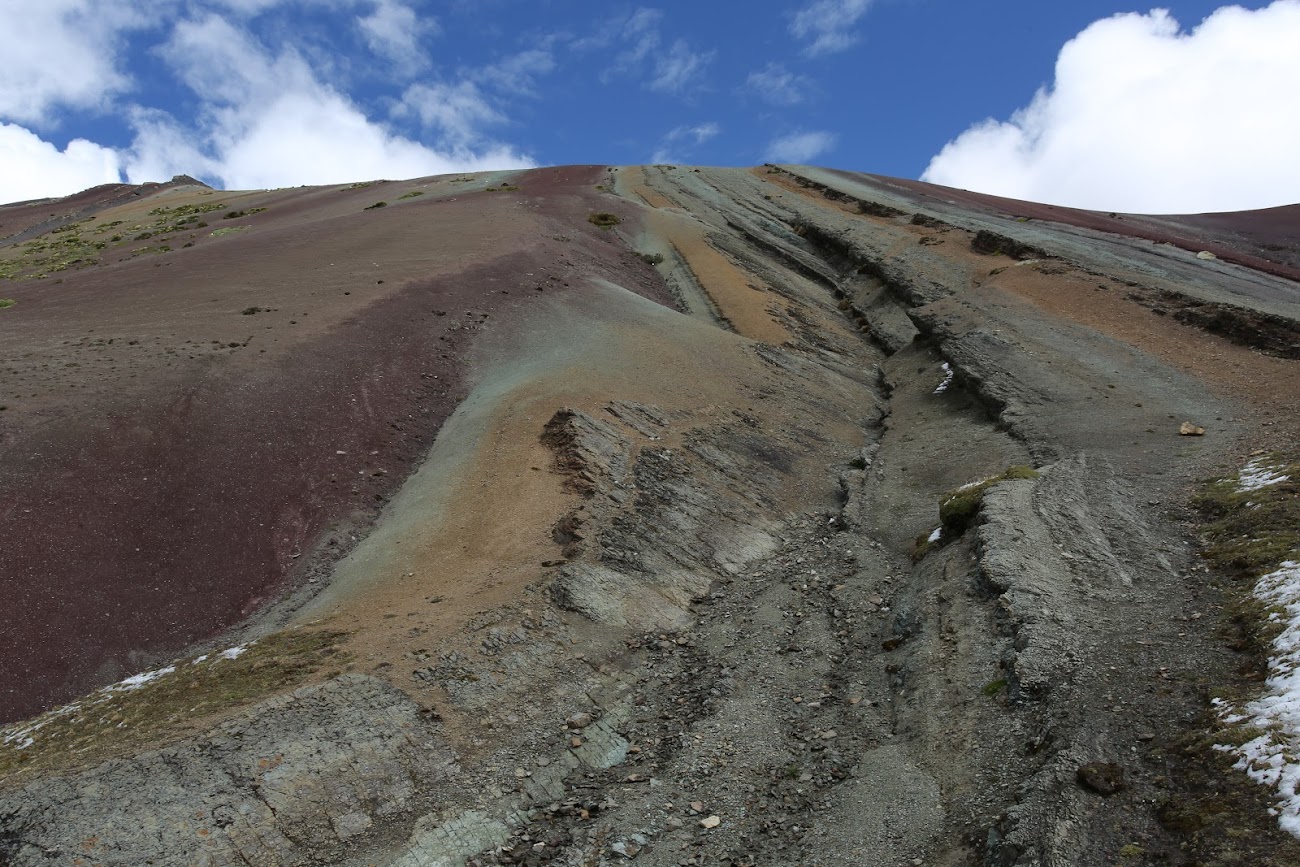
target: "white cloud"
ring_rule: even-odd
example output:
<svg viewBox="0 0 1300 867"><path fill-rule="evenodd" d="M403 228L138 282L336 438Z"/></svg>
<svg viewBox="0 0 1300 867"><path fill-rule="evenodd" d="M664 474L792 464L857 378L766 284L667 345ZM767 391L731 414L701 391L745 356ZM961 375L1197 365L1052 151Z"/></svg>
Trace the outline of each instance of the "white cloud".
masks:
<svg viewBox="0 0 1300 867"><path fill-rule="evenodd" d="M371 50L393 62L404 73L410 74L427 66L428 58L420 44L421 37L434 34L439 29L436 20L430 17L421 18L412 8L394 0L375 0L373 11L368 15L358 18L357 22Z"/></svg>
<svg viewBox="0 0 1300 867"><path fill-rule="evenodd" d="M713 52L695 52L681 39L675 41L667 53L656 60L653 76L648 85L650 89L673 93L678 93L691 87L695 80L715 57Z"/></svg>
<svg viewBox="0 0 1300 867"><path fill-rule="evenodd" d="M1056 63L1055 82L1005 122L989 119L965 132L934 157L922 177L926 181L1013 197L1096 209L1147 212L1188 212L1258 208L1300 201L1300 101L1296 94L1300 73L1300 0L1279 0L1256 12L1234 6L1219 9L1191 32L1184 32L1166 10L1120 15L1092 24L1063 47Z"/></svg>
<svg viewBox="0 0 1300 867"><path fill-rule="evenodd" d="M804 78L788 71L781 63L769 63L764 69L751 73L747 78L746 87L763 100L775 105L786 106L797 104L803 100L803 92L808 83Z"/></svg>
<svg viewBox="0 0 1300 867"><path fill-rule="evenodd" d="M480 127L501 122L505 119L492 108L474 82L463 81L455 84L438 83L412 85L404 94L397 111L398 115L415 115L426 127L438 131L442 137L456 146L464 146L481 136Z"/></svg>
<svg viewBox="0 0 1300 867"><path fill-rule="evenodd" d="M273 55L251 35L217 16L179 23L162 53L186 85L200 98L203 108L195 130L184 131L173 119L159 112L138 112L133 119L137 134L127 162L131 181L156 180L179 172L202 173L233 189L332 183L376 177L410 177L454 171L531 166L529 158L481 137L478 127L500 119L473 84L410 87L398 111L416 115L441 135L436 148L397 134L370 118L346 96L318 79L306 61L290 47Z"/></svg>
<svg viewBox="0 0 1300 867"><path fill-rule="evenodd" d="M53 107L62 106L80 109L103 109L109 97L128 88L129 79L116 62L123 31L150 26L151 18L135 10L131 2L106 4L88 0L0 0L0 91L0 116L25 122L49 124ZM158 5L169 6L165 0Z"/></svg>
<svg viewBox="0 0 1300 867"><path fill-rule="evenodd" d="M773 140L767 148L766 160L775 163L806 163L832 148L836 141L835 135L825 131L809 131L793 133Z"/></svg>
<svg viewBox="0 0 1300 867"><path fill-rule="evenodd" d="M136 133L134 145L121 155L124 161L123 169L129 181L135 183L164 180L179 174L211 178L217 177L221 172L221 165L198 148L193 131L183 127L165 112L137 107L130 111L131 124Z"/></svg>
<svg viewBox="0 0 1300 867"><path fill-rule="evenodd" d="M82 139L72 140L63 151L26 128L14 124L0 123L0 203L68 195L99 184L121 182L118 155L112 150Z"/></svg>
<svg viewBox="0 0 1300 867"><path fill-rule="evenodd" d="M671 164L684 162L673 155L683 147L688 154L692 149L717 136L722 130L716 122L707 122L694 126L678 126L665 135L649 161L653 164Z"/></svg>
<svg viewBox="0 0 1300 867"><path fill-rule="evenodd" d="M600 74L601 82L607 82L619 74L646 74L645 86L649 89L671 94L679 94L691 89L698 84L697 80L714 58L715 51L695 51L684 39L676 39L666 48L662 28L664 17L662 10L640 7L614 27L607 27L595 36L572 43L574 49L599 48L621 43L622 47Z"/></svg>
<svg viewBox="0 0 1300 867"><path fill-rule="evenodd" d="M537 77L553 71L556 65L555 60L551 52L545 49L530 49L510 56L501 61L482 68L474 72L473 76L476 80L512 95L533 95Z"/></svg>
<svg viewBox="0 0 1300 867"><path fill-rule="evenodd" d="M790 32L797 38L807 43L804 50L807 55L814 56L842 51L852 46L857 40L857 35L852 29L866 13L874 0L816 0L795 13L790 26Z"/></svg>
<svg viewBox="0 0 1300 867"><path fill-rule="evenodd" d="M476 154L463 147L448 153L439 153L415 141L391 134L371 121L342 96L324 89L287 93L248 118L242 119L238 134L219 144L220 173L227 185L238 189L329 183L380 177L403 178L457 171L520 166L528 162L501 149Z"/></svg>
<svg viewBox="0 0 1300 867"><path fill-rule="evenodd" d="M660 10L645 8L639 8L631 15L623 26L621 36L630 46L619 58L620 65L630 66L641 62L659 46L661 39L659 29L663 14Z"/></svg>

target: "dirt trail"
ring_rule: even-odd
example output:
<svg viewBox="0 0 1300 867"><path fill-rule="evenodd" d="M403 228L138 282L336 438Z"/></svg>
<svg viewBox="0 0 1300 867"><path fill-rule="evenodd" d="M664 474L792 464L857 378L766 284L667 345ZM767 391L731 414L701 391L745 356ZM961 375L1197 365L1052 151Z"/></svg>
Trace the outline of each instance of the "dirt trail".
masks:
<svg viewBox="0 0 1300 867"><path fill-rule="evenodd" d="M1286 355L1285 313L1300 300L1286 279L1228 266L1205 270L1170 253L1005 219L866 177L779 169L580 168L258 197L288 225L335 226L340 260L360 275L364 245L381 240L401 285L374 284L378 299L335 299L317 335L334 340L393 306L374 338L408 346L405 364L372 372L365 387L322 395L372 405L353 425L417 429L405 468L382 448L347 475L376 482L373 526L319 523L326 538L350 537L290 584L292 592L210 646L273 647L282 635L346 632L330 661L297 668L291 691L243 694L195 734L169 686L180 672L7 729L0 751L0 861L9 864L562 865L649 864L1085 865L1195 863L1207 852L1243 863L1296 864L1300 848L1268 819L1263 787L1237 791L1211 843L1182 819L1204 792L1190 788L1186 745L1203 735L1209 690L1234 681L1252 657L1219 637L1233 625L1228 585L1197 562L1186 500L1193 485L1260 448L1295 448L1297 359ZM148 719L159 708L149 742L77 739L104 719ZM437 412L387 409L380 396L433 385L449 397ZM356 236L355 204L425 189ZM74 303L82 278L22 305ZM1183 313L1209 302L1233 306L1230 323ZM482 219L484 234L455 244L454 222ZM307 338L274 348L287 364L317 345ZM279 272L288 299L316 277ZM423 247L433 230L451 233L443 254ZM621 220L606 231L586 220L597 211ZM217 254L193 248L197 276ZM240 271L224 304L247 297ZM1178 434L1186 419L1208 429L1198 438ZM333 361L346 368L366 353L351 348ZM34 318L56 340L59 321ZM250 359L214 369L255 371Z"/></svg>

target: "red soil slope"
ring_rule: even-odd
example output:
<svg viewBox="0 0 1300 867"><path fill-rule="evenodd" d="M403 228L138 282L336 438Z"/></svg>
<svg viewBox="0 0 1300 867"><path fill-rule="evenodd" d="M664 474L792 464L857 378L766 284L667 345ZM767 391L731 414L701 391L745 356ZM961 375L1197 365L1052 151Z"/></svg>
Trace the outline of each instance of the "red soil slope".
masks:
<svg viewBox="0 0 1300 867"><path fill-rule="evenodd" d="M4 375L0 417L0 517L6 537L0 553L0 643L0 721L18 718L152 664L192 642L223 630L345 550L426 448L463 393L464 351L476 333L521 316L544 294L576 291L566 278L577 270L639 266L626 285L666 302L649 269L584 219L590 211L619 209L598 199L599 168L542 169L511 178L521 189L485 192L486 182L454 184L446 180L216 196L224 206L266 211L215 225L245 230L213 238L212 227L173 237L174 251L123 257L110 245L98 266L38 280L8 280L0 294L18 301L0 317ZM147 209L214 200L162 186L119 206L121 191L58 208L42 203L41 213L84 212L99 202L99 220L148 221ZM0 225L31 223L31 205L0 209ZM589 236L579 246L561 235L577 226ZM365 210L385 198L390 207Z"/></svg>

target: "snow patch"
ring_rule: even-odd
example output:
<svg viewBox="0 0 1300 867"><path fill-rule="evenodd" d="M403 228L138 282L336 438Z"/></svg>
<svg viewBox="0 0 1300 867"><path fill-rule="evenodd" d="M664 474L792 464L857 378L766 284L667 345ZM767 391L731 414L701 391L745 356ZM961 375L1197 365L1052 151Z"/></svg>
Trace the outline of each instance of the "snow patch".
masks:
<svg viewBox="0 0 1300 867"><path fill-rule="evenodd" d="M1268 675L1262 695L1235 712L1224 703L1216 702L1221 718L1230 723L1243 723L1262 730L1263 734L1239 746L1216 745L1216 749L1234 752L1240 757L1234 766L1254 780L1277 791L1276 813L1280 826L1294 836L1300 837L1300 562L1286 561L1275 571L1261 577L1253 590L1258 599L1281 609L1284 613L1269 619L1284 624L1283 631L1272 641Z"/></svg>
<svg viewBox="0 0 1300 867"><path fill-rule="evenodd" d="M1265 464L1262 459L1257 459L1248 463L1239 474L1238 490L1242 492L1253 491L1289 480L1289 476L1278 472L1278 467Z"/></svg>
<svg viewBox="0 0 1300 867"><path fill-rule="evenodd" d="M933 393L937 395L945 392L951 384L956 373L948 362L941 363L941 368L945 373L945 378L935 389Z"/></svg>
<svg viewBox="0 0 1300 867"><path fill-rule="evenodd" d="M248 649L247 645L242 645L240 646L236 646L223 651L218 655L220 659L232 660L236 659Z"/></svg>
<svg viewBox="0 0 1300 867"><path fill-rule="evenodd" d="M942 533L942 527L937 527L928 535L927 541L931 543L938 541L941 537Z"/></svg>
<svg viewBox="0 0 1300 867"><path fill-rule="evenodd" d="M119 682L104 688L105 691L127 691L136 689L159 678L175 672L176 666L170 665L163 668L134 675Z"/></svg>

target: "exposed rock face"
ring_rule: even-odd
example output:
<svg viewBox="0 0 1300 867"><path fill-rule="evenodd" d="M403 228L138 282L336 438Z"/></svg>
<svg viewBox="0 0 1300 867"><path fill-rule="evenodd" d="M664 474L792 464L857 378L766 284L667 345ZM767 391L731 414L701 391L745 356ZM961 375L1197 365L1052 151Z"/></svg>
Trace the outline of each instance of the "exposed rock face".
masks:
<svg viewBox="0 0 1300 867"><path fill-rule="evenodd" d="M1170 731L1194 729L1209 683L1231 681L1238 659L1215 635L1226 619L1212 578L1195 562L1181 508L1188 487L1249 447L1295 448L1294 338L1300 298L1289 279L1070 223L1030 222L900 182L814 170L537 170L481 206L520 231L472 254L493 257L464 282L437 257L390 298L332 319L348 353L310 358L339 381L357 427L345 448L315 437L299 448L326 452L302 463L305 488L342 485L320 508L365 497L387 505L371 527L360 518L309 540L319 515L291 519L303 539L277 580L297 580L293 593L240 633L253 638L288 621L346 631L349 661L290 693L246 699L196 734L162 729L158 744L90 761L68 746L68 710L0 731L0 864L580 865L604 863L1109 865L1138 853L1175 864L1201 842L1159 815L1183 794ZM433 184L400 223L414 256L420 220L464 219L472 179ZM357 328L381 312L404 363L355 377ZM417 471L407 474L375 430L412 425L412 440L433 445ZM1246 853L1258 863L1285 864L1297 848L1261 818ZM1152 311L1159 305L1244 310L1232 328ZM457 399L446 417L394 400L427 385ZM939 503L973 490L969 520L940 526ZM617 211L623 221L609 233L587 223L588 213ZM273 363L326 350L311 340ZM1205 429L1202 437L1179 437L1184 418ZM146 703L165 673L131 694Z"/></svg>
<svg viewBox="0 0 1300 867"><path fill-rule="evenodd" d="M342 845L386 819L411 811L426 786L450 775L455 759L439 737L438 729L407 696L380 681L360 675L346 675L262 704L253 713L227 723L196 741L106 763L80 775L44 779L8 796L0 810L12 863L189 864L310 864L336 857Z"/></svg>

